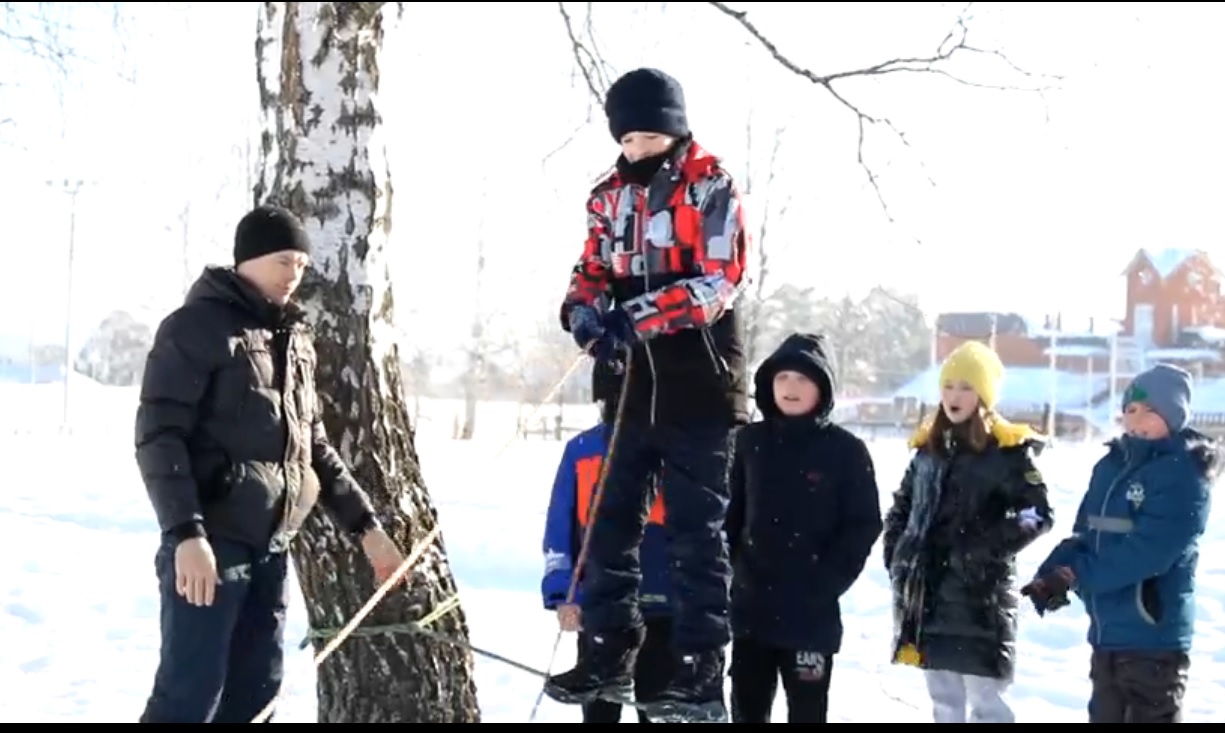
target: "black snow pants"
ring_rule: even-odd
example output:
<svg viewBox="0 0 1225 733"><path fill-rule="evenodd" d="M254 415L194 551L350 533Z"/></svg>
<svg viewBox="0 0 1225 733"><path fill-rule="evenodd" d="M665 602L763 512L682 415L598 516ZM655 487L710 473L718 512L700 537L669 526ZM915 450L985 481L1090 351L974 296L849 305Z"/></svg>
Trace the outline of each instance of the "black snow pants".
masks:
<svg viewBox="0 0 1225 733"><path fill-rule="evenodd" d="M635 698L639 700L652 700L660 695L672 679L673 661L671 645L672 635L672 618L664 616L646 618L646 634L633 671ZM621 723L623 705L605 699L598 699L582 707L583 723ZM581 659L590 638L584 634L578 634L578 654ZM638 709L637 718L638 723L650 723L645 714Z"/></svg>
<svg viewBox="0 0 1225 733"><path fill-rule="evenodd" d="M1184 652L1138 651L1113 651L1095 650L1092 655L1090 675L1092 683L1092 693L1088 707L1089 723L1182 723L1182 708L1190 664L1189 656Z"/></svg>
<svg viewBox="0 0 1225 733"><path fill-rule="evenodd" d="M781 649L759 643L751 639L737 638L732 642L732 659L730 664L732 715L732 723L770 723L772 710L777 692L778 680L781 675L786 702L788 723L826 723L833 657L812 652Z"/></svg>
<svg viewBox="0 0 1225 733"><path fill-rule="evenodd" d="M590 633L616 633L635 628L644 623L637 603L641 576L639 550L650 506L655 496L653 473L662 487L673 585L673 646L679 654L700 654L722 649L729 641L729 597L731 573L723 526L729 500L727 476L734 428L704 425L686 426L623 424L612 452L602 504L597 509L584 580L583 613L584 627Z"/></svg>
<svg viewBox="0 0 1225 733"><path fill-rule="evenodd" d="M212 606L194 607L176 592L174 558L176 540L166 539L157 553L155 563L160 590L161 651L152 691L140 723L249 723L278 694L283 678L283 644L287 599L287 554L258 551L241 544L214 539L212 545L218 567L219 583Z"/></svg>

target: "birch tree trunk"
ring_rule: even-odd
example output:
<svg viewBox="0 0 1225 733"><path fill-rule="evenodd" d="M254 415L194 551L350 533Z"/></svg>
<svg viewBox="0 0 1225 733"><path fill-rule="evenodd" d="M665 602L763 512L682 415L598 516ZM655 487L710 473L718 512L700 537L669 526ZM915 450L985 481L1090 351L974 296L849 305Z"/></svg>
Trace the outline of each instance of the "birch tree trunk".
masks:
<svg viewBox="0 0 1225 733"><path fill-rule="evenodd" d="M392 188L376 98L379 86L379 57L383 41L383 2L268 2L261 5L256 50L263 126L255 201L280 204L297 213L307 225L313 242L312 263L299 295L315 329L318 358L317 381L328 434L373 501L384 526L405 552L434 527L436 514L421 476L404 398L386 253L391 221ZM397 634L350 638L318 669L318 723L479 723L471 653L417 636ZM338 531L322 511L315 511L292 551L312 629L339 629L376 590L369 567L356 544ZM419 618L457 591L440 540L410 575L408 591L390 593L369 617L368 624L391 624ZM466 620L458 609L431 627L466 640Z"/></svg>

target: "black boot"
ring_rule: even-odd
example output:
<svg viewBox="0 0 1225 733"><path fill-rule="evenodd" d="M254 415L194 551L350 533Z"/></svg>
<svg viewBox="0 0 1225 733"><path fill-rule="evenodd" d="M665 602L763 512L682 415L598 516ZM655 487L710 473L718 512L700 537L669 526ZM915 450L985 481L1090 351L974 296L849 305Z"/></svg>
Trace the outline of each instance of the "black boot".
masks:
<svg viewBox="0 0 1225 733"><path fill-rule="evenodd" d="M684 655L677 660L673 680L657 699L643 701L647 716L655 723L727 723L727 710L724 700L723 676L725 661L723 648L698 654Z"/></svg>
<svg viewBox="0 0 1225 733"><path fill-rule="evenodd" d="M579 657L573 669L550 677L545 684L544 693L555 701L565 704L587 705L599 698L624 704L633 702L633 671L638 651L645 638L645 628L640 626L632 630L590 635L586 641L586 653Z"/></svg>

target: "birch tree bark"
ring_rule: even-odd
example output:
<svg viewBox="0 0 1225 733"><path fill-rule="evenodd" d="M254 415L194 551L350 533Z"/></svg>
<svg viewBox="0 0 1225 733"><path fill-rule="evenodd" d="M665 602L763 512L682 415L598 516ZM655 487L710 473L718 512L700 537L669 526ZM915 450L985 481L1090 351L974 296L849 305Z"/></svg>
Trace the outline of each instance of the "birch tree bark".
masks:
<svg viewBox="0 0 1225 733"><path fill-rule="evenodd" d="M405 552L436 525L437 517L422 479L404 399L386 253L391 221L392 188L377 98L384 18L382 2L268 2L261 5L256 50L263 124L259 174L254 193L257 203L275 203L293 210L307 224L313 243L312 264L299 294L316 332L318 389L328 433L361 484L370 494L384 526ZM471 653L406 633L349 638L318 670L318 723L479 723ZM312 629L340 628L376 589L372 575L358 547L317 510L292 551ZM372 626L418 619L457 590L440 540L410 575L406 592L391 592L365 623ZM466 640L466 621L457 609L431 628Z"/></svg>

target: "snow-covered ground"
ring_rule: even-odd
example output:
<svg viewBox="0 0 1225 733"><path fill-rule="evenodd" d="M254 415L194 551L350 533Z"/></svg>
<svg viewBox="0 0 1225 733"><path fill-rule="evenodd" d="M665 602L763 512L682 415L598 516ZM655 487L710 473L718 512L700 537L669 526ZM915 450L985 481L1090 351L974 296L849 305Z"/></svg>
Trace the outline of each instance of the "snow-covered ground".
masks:
<svg viewBox="0 0 1225 733"><path fill-rule="evenodd" d="M73 431L60 435L60 388L0 385L0 465L4 466L0 518L0 722L134 722L142 709L154 669L158 643L153 556L158 534L134 465L131 443L133 393L84 383L72 393ZM446 439L456 404L430 403L418 440L425 477L439 509L474 643L540 668L546 666L557 627L539 603L539 535L560 443L535 440L516 443L495 462L489 462L513 433L515 407L491 405L480 413L480 440L460 444ZM891 624L886 579L876 552L861 579L845 598L846 641L832 681L832 716L835 722L931 722L920 673L886 664ZM1088 620L1078 603L1043 621L1026 607L1022 617L1019 672L1010 697L1022 722L1084 722L1089 651L1083 639ZM1202 550L1200 575L1199 622L1186 723L1225 720L1225 525L1215 520ZM1042 457L1062 525L1021 558L1025 576L1066 529L1098 447L1061 446ZM479 659L476 677L485 722L525 722L539 688L538 680L499 663ZM314 722L314 680L309 651L296 650L306 624L299 597L291 609L287 691L277 722ZM908 455L900 442L874 443L884 503L900 477ZM577 710L545 701L538 719L544 722L578 722ZM573 637L565 641L556 669L573 662Z"/></svg>

